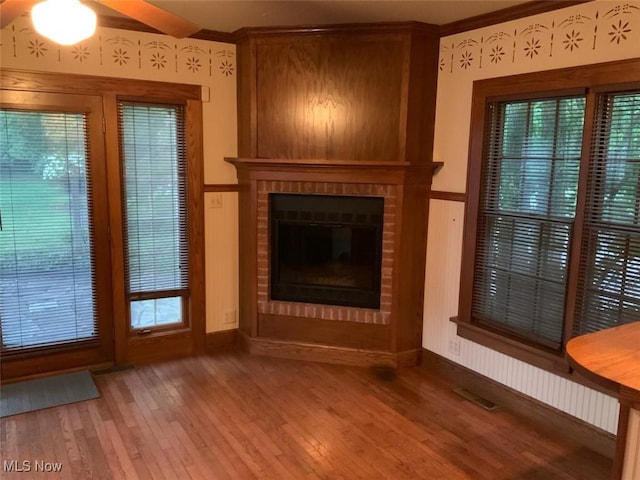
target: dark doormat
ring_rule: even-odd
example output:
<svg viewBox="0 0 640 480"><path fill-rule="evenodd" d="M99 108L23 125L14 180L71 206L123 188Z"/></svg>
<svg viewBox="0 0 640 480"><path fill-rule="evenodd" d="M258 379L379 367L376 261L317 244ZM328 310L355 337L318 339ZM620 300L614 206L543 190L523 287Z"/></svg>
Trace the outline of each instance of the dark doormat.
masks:
<svg viewBox="0 0 640 480"><path fill-rule="evenodd" d="M78 372L47 377L4 385L0 387L0 417L4 417L42 409L91 399L98 398L100 395L91 375L87 370Z"/></svg>

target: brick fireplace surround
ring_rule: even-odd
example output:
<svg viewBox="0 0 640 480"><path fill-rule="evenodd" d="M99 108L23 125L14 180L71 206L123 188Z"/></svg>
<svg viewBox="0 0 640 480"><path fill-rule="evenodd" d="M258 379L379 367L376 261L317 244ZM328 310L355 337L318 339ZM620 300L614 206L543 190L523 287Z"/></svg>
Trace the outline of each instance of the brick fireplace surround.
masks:
<svg viewBox="0 0 640 480"><path fill-rule="evenodd" d="M251 353L356 365L383 365L416 364L421 345L424 269L424 247L426 239L426 211L429 185L433 169L440 165L417 166L404 162L382 162L303 160L226 159L237 168L239 185L240 275L240 333L244 345ZM270 268L269 220L269 193L315 194L384 197L380 309L374 309L271 300L269 294Z"/></svg>
<svg viewBox="0 0 640 480"><path fill-rule="evenodd" d="M396 185L313 182L262 180L257 182L257 290L258 314L285 315L295 317L385 325L389 324L391 312L391 298L396 208ZM268 199L269 193L288 193L384 197L384 209L380 309L355 308L349 307L269 300L270 261L269 206Z"/></svg>

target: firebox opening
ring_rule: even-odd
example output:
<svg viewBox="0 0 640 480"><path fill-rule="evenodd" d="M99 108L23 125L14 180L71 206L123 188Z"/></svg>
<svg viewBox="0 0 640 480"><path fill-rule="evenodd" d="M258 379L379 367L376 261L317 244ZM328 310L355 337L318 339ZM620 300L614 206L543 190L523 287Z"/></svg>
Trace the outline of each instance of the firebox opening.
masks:
<svg viewBox="0 0 640 480"><path fill-rule="evenodd" d="M384 199L379 197L279 194L270 194L271 258L271 299L277 300L370 308L378 309L380 305L381 264Z"/></svg>

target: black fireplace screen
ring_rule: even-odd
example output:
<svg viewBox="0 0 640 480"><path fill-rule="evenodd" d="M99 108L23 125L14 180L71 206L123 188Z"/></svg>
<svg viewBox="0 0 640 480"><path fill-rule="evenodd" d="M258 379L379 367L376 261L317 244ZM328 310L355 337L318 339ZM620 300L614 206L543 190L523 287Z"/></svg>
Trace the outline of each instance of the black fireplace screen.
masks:
<svg viewBox="0 0 640 480"><path fill-rule="evenodd" d="M278 300L371 308L380 308L381 257L384 199L379 197L279 194L270 194L271 299Z"/></svg>

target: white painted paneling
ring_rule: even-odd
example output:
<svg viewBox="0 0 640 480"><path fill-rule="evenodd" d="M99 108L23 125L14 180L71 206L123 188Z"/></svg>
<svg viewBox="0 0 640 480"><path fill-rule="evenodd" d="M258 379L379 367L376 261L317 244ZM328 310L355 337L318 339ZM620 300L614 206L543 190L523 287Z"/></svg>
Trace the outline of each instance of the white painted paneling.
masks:
<svg viewBox="0 0 640 480"><path fill-rule="evenodd" d="M448 353L449 347L448 340L455 340L455 325L447 320L451 317L457 315L462 237L464 213L464 203L439 200L430 200L430 206L426 266L424 315L425 321L423 333L423 347L444 356Z"/></svg>
<svg viewBox="0 0 640 480"><path fill-rule="evenodd" d="M237 328L239 301L238 287L239 283L238 272L239 255L238 246L239 241L238 232L238 194L231 192L225 193L205 193L205 235L206 297L206 329L207 333Z"/></svg>

